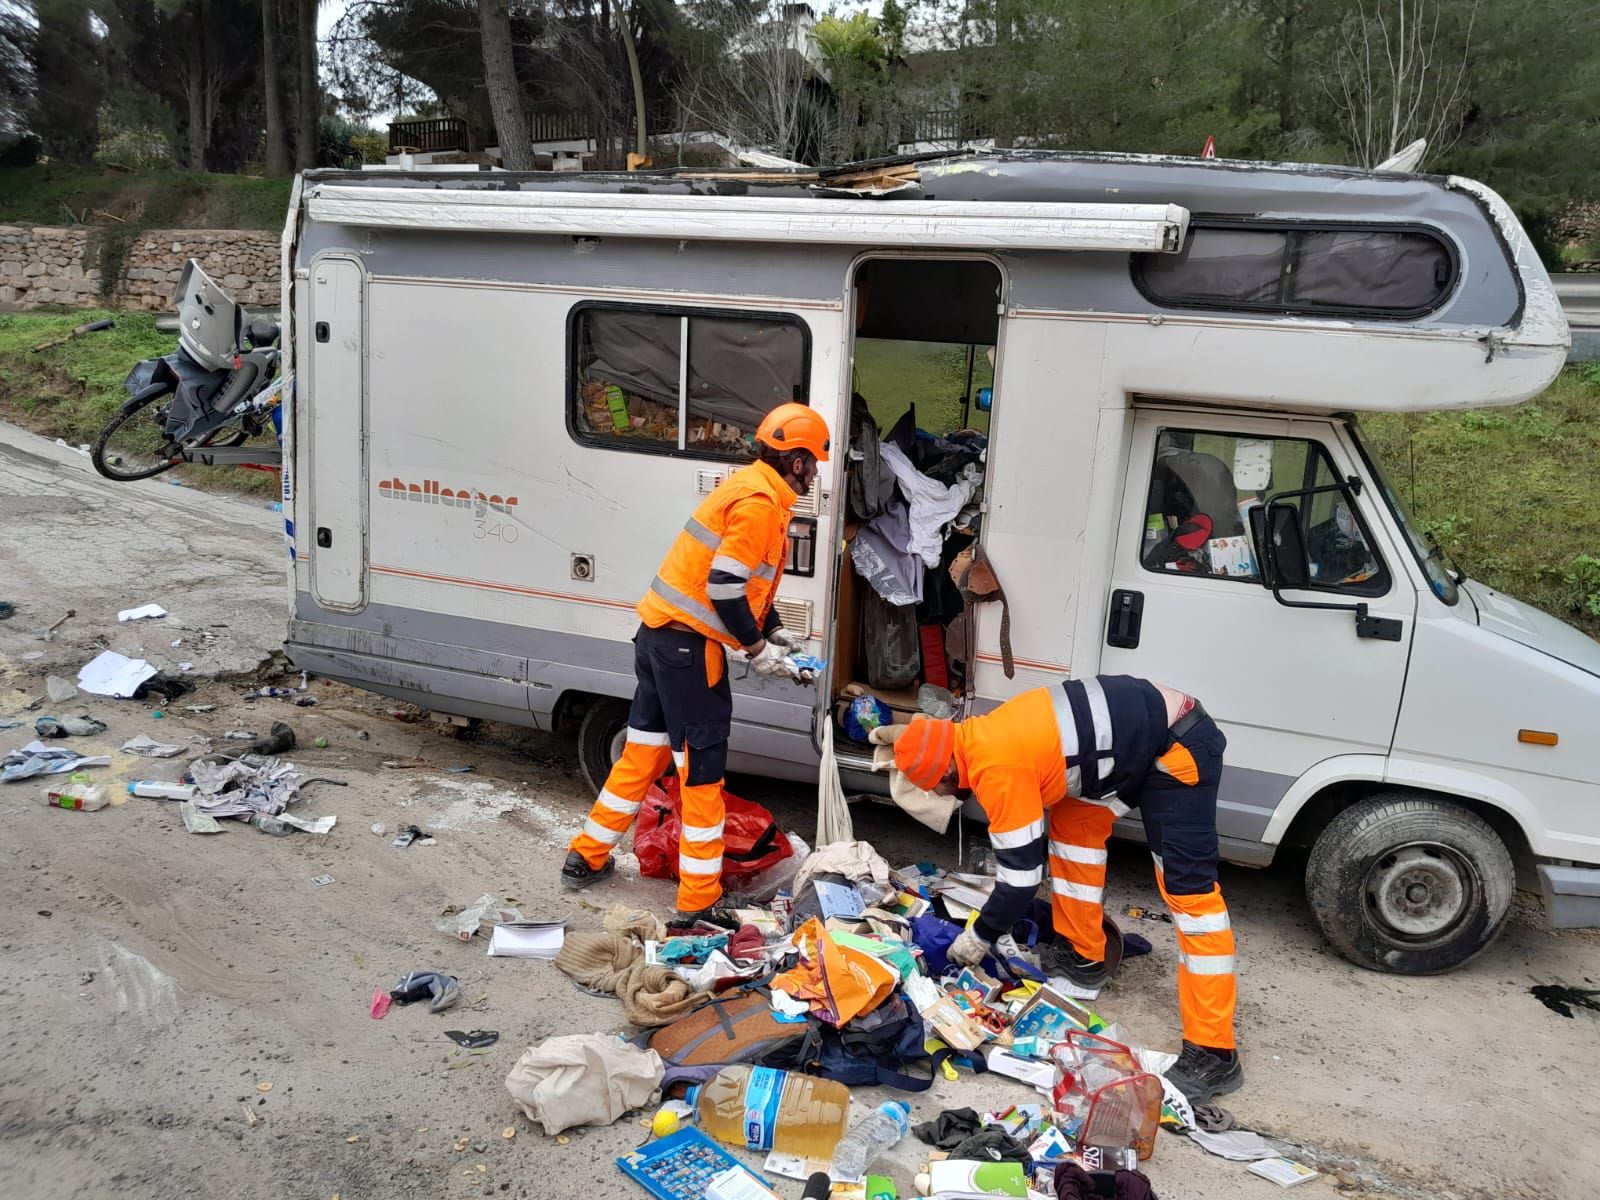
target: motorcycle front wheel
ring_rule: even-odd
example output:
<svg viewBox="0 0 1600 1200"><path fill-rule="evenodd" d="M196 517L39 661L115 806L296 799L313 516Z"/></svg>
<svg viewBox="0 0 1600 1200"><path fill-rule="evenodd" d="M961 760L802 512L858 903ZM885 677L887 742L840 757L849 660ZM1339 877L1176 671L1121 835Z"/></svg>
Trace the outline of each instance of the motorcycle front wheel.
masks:
<svg viewBox="0 0 1600 1200"><path fill-rule="evenodd" d="M91 450L91 459L97 471L107 478L118 481L132 481L160 474L183 461L181 453L165 432L166 405L156 403L171 395L170 389L153 388L127 408L119 410L100 432Z"/></svg>

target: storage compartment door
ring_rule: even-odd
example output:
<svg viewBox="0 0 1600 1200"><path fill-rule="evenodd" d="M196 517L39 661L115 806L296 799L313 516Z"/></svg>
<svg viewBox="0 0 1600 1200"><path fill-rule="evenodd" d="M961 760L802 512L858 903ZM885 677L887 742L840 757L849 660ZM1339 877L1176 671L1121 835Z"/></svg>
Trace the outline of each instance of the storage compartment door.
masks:
<svg viewBox="0 0 1600 1200"><path fill-rule="evenodd" d="M308 327L299 333L306 368L297 393L309 438L311 576L313 595L323 607L347 611L362 608L367 600L367 491L364 272L355 260L331 257L316 260L311 267Z"/></svg>

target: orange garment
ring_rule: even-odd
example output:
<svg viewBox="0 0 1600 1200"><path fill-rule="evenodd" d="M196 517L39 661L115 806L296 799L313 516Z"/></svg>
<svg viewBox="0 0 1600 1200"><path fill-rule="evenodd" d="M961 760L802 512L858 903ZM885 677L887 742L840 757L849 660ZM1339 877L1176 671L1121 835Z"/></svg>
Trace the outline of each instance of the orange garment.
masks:
<svg viewBox="0 0 1600 1200"><path fill-rule="evenodd" d="M676 620L729 647L741 646L718 615L708 594L709 576L715 568L745 581L743 589L758 630L762 627L781 578L788 551L788 521L798 496L769 465L758 461L730 474L697 508L675 540L637 610L645 624L657 629Z"/></svg>

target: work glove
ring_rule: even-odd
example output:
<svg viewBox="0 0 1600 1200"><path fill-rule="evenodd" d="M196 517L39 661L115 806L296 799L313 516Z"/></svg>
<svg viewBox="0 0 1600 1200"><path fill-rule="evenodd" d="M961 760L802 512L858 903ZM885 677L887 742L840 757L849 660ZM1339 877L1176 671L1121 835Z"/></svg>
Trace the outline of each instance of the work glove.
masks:
<svg viewBox="0 0 1600 1200"><path fill-rule="evenodd" d="M786 652L790 652L803 649L807 639L802 635L780 626L765 636L768 643L777 645Z"/></svg>
<svg viewBox="0 0 1600 1200"><path fill-rule="evenodd" d="M750 666L757 674L769 677L793 679L797 678L797 671L787 660L786 650L774 640L768 639L761 651L749 657Z"/></svg>
<svg viewBox="0 0 1600 1200"><path fill-rule="evenodd" d="M949 961L963 965L977 965L989 954L990 944L971 929L965 929L951 944L947 952Z"/></svg>

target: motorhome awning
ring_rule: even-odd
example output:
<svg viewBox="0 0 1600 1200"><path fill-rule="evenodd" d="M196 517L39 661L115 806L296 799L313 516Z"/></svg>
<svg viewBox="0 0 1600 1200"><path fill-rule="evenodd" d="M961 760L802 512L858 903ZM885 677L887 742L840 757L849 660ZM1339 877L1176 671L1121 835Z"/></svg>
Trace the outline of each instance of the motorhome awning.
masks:
<svg viewBox="0 0 1600 1200"><path fill-rule="evenodd" d="M1182 248L1190 213L1183 207L1167 204L1135 204L858 200L788 196L709 196L365 187L318 184L309 189L305 205L311 220L334 225L602 237L793 242L886 246L1139 252L1176 252Z"/></svg>

